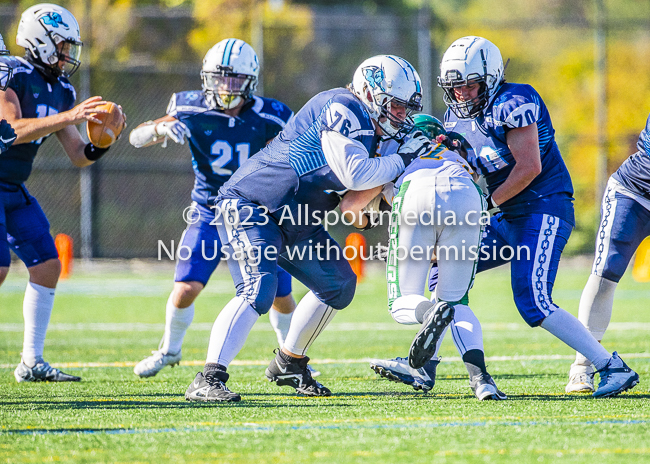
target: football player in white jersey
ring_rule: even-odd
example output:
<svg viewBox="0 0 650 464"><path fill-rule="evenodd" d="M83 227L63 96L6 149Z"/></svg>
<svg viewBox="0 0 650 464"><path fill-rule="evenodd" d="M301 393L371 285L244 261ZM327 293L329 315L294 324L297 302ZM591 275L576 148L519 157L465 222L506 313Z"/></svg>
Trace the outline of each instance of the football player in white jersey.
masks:
<svg viewBox="0 0 650 464"><path fill-rule="evenodd" d="M483 226L487 221L481 190L472 180L473 171L462 157L442 144L433 143L427 154L413 161L396 182L389 228L389 248L387 262L387 277L389 309L393 318L401 324L420 324L421 328L411 346L407 366L404 359L385 360L373 359L370 367L384 377L427 391L434 386L438 358L432 359L442 334L450 325L454 342L466 365L470 376L470 386L479 400L499 400L507 398L496 386L485 365L481 326L468 304L468 293L473 283ZM430 115L418 115L413 118L417 129L423 129L429 138L436 139L435 127L442 129L442 124ZM434 256L440 271L438 285L431 301L424 296L424 290ZM350 208L347 202L341 208Z"/></svg>

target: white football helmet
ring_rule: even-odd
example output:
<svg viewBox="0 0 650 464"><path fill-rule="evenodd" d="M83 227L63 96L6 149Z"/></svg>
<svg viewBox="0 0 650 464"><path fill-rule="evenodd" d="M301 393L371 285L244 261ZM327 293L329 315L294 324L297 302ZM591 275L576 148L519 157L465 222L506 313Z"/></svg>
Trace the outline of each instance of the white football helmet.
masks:
<svg viewBox="0 0 650 464"><path fill-rule="evenodd" d="M444 91L444 102L459 118L467 119L476 117L488 104L505 81L503 60L500 51L493 43L483 38L475 36L467 36L457 40L448 48L443 57L440 67L441 71L438 80L438 84ZM478 98L468 101L457 101L453 88L465 86L472 83L480 83Z"/></svg>
<svg viewBox="0 0 650 464"><path fill-rule="evenodd" d="M252 47L241 39L230 38L221 41L210 49L205 56L201 72L202 86L208 105L213 108L230 109L237 107L241 102L249 98L256 89L259 75L259 62L256 54Z"/></svg>
<svg viewBox="0 0 650 464"><path fill-rule="evenodd" d="M29 8L22 14L18 29L16 40L17 45L24 47L31 52L31 57L48 71L55 76L71 76L79 68L82 43L80 37L79 25L74 16L66 9L57 5L44 3L35 5Z"/></svg>
<svg viewBox="0 0 650 464"><path fill-rule="evenodd" d="M13 72L12 68L8 65L0 61L0 91L5 91L12 76ZM6 48L2 35L0 33L0 56L4 56L9 55L9 51Z"/></svg>
<svg viewBox="0 0 650 464"><path fill-rule="evenodd" d="M419 75L410 63L402 58L391 55L378 55L365 60L355 71L350 89L366 106L372 119L378 123L386 135L395 138L400 138L411 130L412 126L411 113L422 110L421 101L422 97L421 82ZM406 118L402 120L392 115L390 109L392 101L406 108Z"/></svg>

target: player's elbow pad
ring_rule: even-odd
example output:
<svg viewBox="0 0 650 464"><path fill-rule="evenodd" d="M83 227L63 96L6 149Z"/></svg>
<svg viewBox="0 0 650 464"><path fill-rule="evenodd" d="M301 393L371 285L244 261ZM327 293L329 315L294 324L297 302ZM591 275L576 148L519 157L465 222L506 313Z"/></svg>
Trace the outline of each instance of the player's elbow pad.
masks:
<svg viewBox="0 0 650 464"><path fill-rule="evenodd" d="M153 121L149 121L131 131L129 138L129 142L136 148L140 148L149 144L154 141L158 138L158 134L156 132L156 125Z"/></svg>

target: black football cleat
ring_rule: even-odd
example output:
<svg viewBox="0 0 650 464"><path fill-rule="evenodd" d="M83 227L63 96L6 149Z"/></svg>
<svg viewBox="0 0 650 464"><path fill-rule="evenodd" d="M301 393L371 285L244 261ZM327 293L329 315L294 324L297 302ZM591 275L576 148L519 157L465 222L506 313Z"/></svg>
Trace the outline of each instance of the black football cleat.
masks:
<svg viewBox="0 0 650 464"><path fill-rule="evenodd" d="M229 390L226 385L229 375L225 372L218 372L221 379L214 377L206 378L202 372L198 372L194 380L189 386L185 394L186 401L213 402L238 402L242 399L240 395Z"/></svg>
<svg viewBox="0 0 650 464"><path fill-rule="evenodd" d="M288 356L282 357L280 351L276 349L276 355L267 368L265 374L269 381L274 382L279 386L292 386L297 392L306 396L317 397L327 397L331 396L331 391L326 387L314 380L308 368L309 357L297 358L293 358L289 361L285 360Z"/></svg>

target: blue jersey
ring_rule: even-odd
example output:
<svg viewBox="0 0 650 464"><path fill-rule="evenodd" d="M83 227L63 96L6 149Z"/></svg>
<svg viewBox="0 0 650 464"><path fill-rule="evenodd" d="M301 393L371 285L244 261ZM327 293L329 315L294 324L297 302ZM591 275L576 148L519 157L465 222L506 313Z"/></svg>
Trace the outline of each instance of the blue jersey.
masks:
<svg viewBox="0 0 650 464"><path fill-rule="evenodd" d="M192 162L195 175L195 183L191 196L193 201L205 206L213 203L219 189L246 159L260 150L279 133L293 114L287 106L277 100L254 96L252 100L246 103L237 117L230 117L222 111L208 108L202 91L187 91L173 94L166 113L183 122L189 129L192 136L188 139L192 157Z"/></svg>
<svg viewBox="0 0 650 464"><path fill-rule="evenodd" d="M537 123L542 171L523 191L499 206L506 217L522 216L532 212L548 214L559 217L574 225L573 204L573 186L567 169L554 138L555 132L547 108L538 93L530 85L506 83L500 87L492 101L482 113L474 119L460 119L449 109L445 115L445 128L452 138L460 139L467 151L469 163L486 179L488 189L491 194L505 181L515 165L515 160L507 145L506 135L509 130Z"/></svg>
<svg viewBox="0 0 650 464"><path fill-rule="evenodd" d="M630 191L646 198L650 200L650 115L644 129L640 135L637 144L638 151L623 162L623 163L613 175L614 178Z"/></svg>
<svg viewBox="0 0 650 464"><path fill-rule="evenodd" d="M13 69L13 76L9 83L9 87L16 93L19 101L23 118L41 118L70 110L74 105L76 98L76 93L74 88L66 78L60 76L55 83L48 82L33 65L21 58L10 56L0 56L0 62L5 63ZM34 159L41 144L47 136L28 143L16 144L0 155L0 181L16 184L21 184L27 180L31 172Z"/></svg>
<svg viewBox="0 0 650 464"><path fill-rule="evenodd" d="M362 144L371 156L375 153L378 141L372 121L361 101L345 88L338 88L320 93L308 101L273 142L246 162L220 190L218 200L240 198L267 207L272 214L288 205L295 221L302 205L308 205L311 218L315 211L323 212L333 210L340 203L340 196L347 190L328 165L321 144L321 132L328 130L336 131L349 138Z"/></svg>

